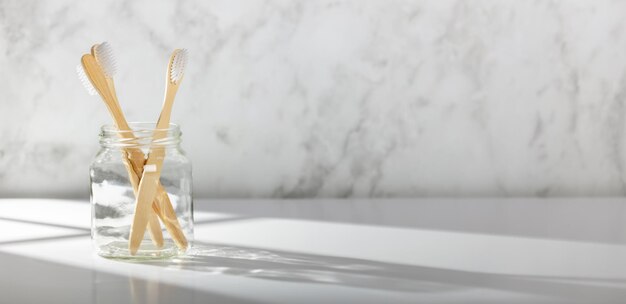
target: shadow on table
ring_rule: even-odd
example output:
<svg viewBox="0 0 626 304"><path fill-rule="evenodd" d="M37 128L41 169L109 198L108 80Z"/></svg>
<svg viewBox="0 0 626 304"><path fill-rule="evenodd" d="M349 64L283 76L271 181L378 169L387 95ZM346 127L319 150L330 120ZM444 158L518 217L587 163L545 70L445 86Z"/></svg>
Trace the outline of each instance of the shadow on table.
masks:
<svg viewBox="0 0 626 304"><path fill-rule="evenodd" d="M458 291L466 289L490 289L534 295L540 295L585 302L616 302L626 299L626 281L612 281L613 285L602 285L605 281L596 281L589 279L579 278L575 281L565 281L561 278L530 277L515 275L492 274L381 262L368 260L320 255L306 254L273 250L196 242L195 246L188 255L171 260L147 262L144 264L210 273L280 281L338 285L350 287L417 293L437 293Z"/></svg>

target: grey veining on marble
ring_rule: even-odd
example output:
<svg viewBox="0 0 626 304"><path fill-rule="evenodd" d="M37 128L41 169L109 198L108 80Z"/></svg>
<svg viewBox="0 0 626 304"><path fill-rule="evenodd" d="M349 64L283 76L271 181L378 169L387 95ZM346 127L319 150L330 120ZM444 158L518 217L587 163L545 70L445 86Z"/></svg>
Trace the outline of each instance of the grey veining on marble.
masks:
<svg viewBox="0 0 626 304"><path fill-rule="evenodd" d="M179 46L190 49L190 66L179 94L172 118L183 129L183 146L194 163L195 195L203 197L373 197L454 196L593 196L626 195L626 169L624 103L626 96L626 1L498 1L380 1L173 1L91 2L72 0L43 2L0 0L0 196L87 196L89 162L98 149L97 128L110 120L101 101L85 93L75 75L75 65L93 43L108 40L116 50L120 70L116 88L129 121L156 121L162 100L164 70L170 50Z"/></svg>

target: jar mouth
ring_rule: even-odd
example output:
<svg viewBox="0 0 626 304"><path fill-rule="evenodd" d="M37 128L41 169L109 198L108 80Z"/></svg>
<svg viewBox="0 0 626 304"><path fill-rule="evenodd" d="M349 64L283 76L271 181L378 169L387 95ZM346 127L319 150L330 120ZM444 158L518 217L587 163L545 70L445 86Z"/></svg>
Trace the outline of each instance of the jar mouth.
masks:
<svg viewBox="0 0 626 304"><path fill-rule="evenodd" d="M128 122L130 130L120 130L117 126L110 124L102 125L100 135L100 144L104 147L137 147L144 148L158 146L164 147L171 146L177 146L180 141L181 133L179 125L172 123L169 124L168 128L156 128L156 123L152 122Z"/></svg>

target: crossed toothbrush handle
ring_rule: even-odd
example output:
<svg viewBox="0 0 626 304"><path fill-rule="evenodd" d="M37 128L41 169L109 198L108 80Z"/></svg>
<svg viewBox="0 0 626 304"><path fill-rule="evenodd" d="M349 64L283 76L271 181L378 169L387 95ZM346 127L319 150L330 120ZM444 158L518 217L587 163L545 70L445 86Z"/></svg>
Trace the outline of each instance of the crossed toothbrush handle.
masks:
<svg viewBox="0 0 626 304"><path fill-rule="evenodd" d="M165 155L162 147L157 148L153 148L150 152L144 168L136 197L135 212L131 228L129 242L129 250L132 256L136 253L140 245L144 235L146 227L149 221L149 203L153 201L156 196L159 184L159 180L162 166Z"/></svg>
<svg viewBox="0 0 626 304"><path fill-rule="evenodd" d="M123 150L122 159L127 171L131 185L132 185L135 197L137 193L139 182L139 178L142 167L143 154L141 150L137 149L127 148ZM164 244L162 231L157 216L159 213L156 209L155 212L151 212L149 216L148 226L153 243L160 249ZM156 200L153 205L157 204Z"/></svg>
<svg viewBox="0 0 626 304"><path fill-rule="evenodd" d="M151 206L154 211L154 213L149 212L150 216L148 222L156 220L157 227L161 227L158 224L158 219L153 215L156 214L161 221L162 222L175 243L181 250L185 250L188 246L188 242L184 234L165 188L157 181L156 195L154 197ZM132 166L132 170L127 170L136 196L139 192L139 187L145 160L143 152L139 149L135 148L126 148L127 156ZM149 227L155 227L150 222Z"/></svg>

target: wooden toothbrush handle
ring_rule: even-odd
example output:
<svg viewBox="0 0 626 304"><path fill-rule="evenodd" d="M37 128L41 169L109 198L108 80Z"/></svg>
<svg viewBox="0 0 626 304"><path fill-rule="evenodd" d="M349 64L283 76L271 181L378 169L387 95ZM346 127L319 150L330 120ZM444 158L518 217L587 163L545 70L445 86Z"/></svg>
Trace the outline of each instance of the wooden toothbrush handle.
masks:
<svg viewBox="0 0 626 304"><path fill-rule="evenodd" d="M162 222L175 243L182 251L186 250L188 246L188 242L183 232L166 190L162 186L159 181L156 198L152 202L153 212L148 212L148 226L149 232L154 243L159 248L163 246L163 237L159 220ZM127 167L129 178L136 197L137 195L145 161L146 161L142 150L138 148L125 148L124 151L126 155L125 159L130 159L132 169ZM126 131L131 131L130 127L127 123L116 100L115 103L109 107L119 129ZM134 138L132 132L122 132L121 135L129 139ZM108 86L114 90L114 86L111 81Z"/></svg>
<svg viewBox="0 0 626 304"><path fill-rule="evenodd" d="M163 237L160 225L158 219L162 222L175 243L182 250L186 250L188 246L188 242L183 232L166 190L162 186L158 180L157 197L152 202L152 209L155 212L148 212L147 217L147 224L153 241L157 247L163 247ZM142 150L138 148L125 148L125 163L130 159L130 163L126 165L129 177L135 196L139 194L139 187L145 161L144 154ZM131 130L122 115L114 110L114 119L118 124L118 128L122 130ZM134 138L131 132L121 132L122 136L130 139Z"/></svg>
<svg viewBox="0 0 626 304"><path fill-rule="evenodd" d="M124 116L118 101L114 83L112 78L105 77L107 96L109 98L104 98L108 109L113 118L118 129L124 132L119 133L120 137L127 139L134 139L134 136ZM129 178L134 192L136 196L144 160L144 154L139 148L127 148L123 150L124 154L123 161L128 173ZM148 226L151 238L157 248L162 248L164 244L163 235L156 213L150 212L149 217Z"/></svg>
<svg viewBox="0 0 626 304"><path fill-rule="evenodd" d="M144 168L144 172L143 172L136 197L135 210L130 232L129 245L129 250L132 256L137 252L145 233L146 225L148 224L150 211L149 210L150 202L152 202L156 195L160 173L158 169L154 170L148 170L147 166L152 166L154 165L148 162Z"/></svg>
<svg viewBox="0 0 626 304"><path fill-rule="evenodd" d="M151 235L158 234L152 231L155 225L151 222L156 220L156 227L158 228L158 232L161 232L159 224L156 215L160 219L176 244L181 250L186 250L188 246L188 242L182 230L182 229L165 188L158 181L156 196L152 203L152 208L154 212L149 212L148 225ZM137 148L127 148L127 155L132 160L133 166L132 175L129 170L129 174L135 194L137 195L144 163L145 161L143 152Z"/></svg>
<svg viewBox="0 0 626 304"><path fill-rule="evenodd" d="M162 147L153 147L148 155L136 197L135 211L130 233L129 244L129 250L132 256L136 253L140 245L144 235L146 225L149 219L148 205L154 200L158 189L160 176L165 155L165 149ZM162 138L163 134L155 134L155 139ZM166 210L163 214L169 213Z"/></svg>
<svg viewBox="0 0 626 304"><path fill-rule="evenodd" d="M188 242L183 232L181 227L176 213L171 203L168 195L166 191L163 186L159 182L158 186L156 199L159 203L161 207L159 212L157 212L161 220L172 237L177 246L182 250L186 250L188 247ZM155 204L154 202L153 207L154 209Z"/></svg>
<svg viewBox="0 0 626 304"><path fill-rule="evenodd" d="M144 159L143 152L137 148L127 148L123 149L124 153L123 160L135 195L136 197L139 184L139 180L143 165ZM157 248L162 248L164 244L163 233L162 233L158 218L158 212L157 211L149 213L148 229L153 242ZM156 201L152 203L156 205Z"/></svg>

